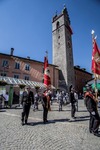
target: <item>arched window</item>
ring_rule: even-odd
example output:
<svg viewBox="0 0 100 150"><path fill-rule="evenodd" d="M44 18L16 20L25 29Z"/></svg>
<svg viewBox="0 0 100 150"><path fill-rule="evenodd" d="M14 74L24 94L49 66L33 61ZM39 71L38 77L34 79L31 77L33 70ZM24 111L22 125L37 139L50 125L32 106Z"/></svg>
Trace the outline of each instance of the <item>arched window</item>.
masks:
<svg viewBox="0 0 100 150"><path fill-rule="evenodd" d="M58 29L60 25L59 20L56 25L56 29Z"/></svg>
<svg viewBox="0 0 100 150"><path fill-rule="evenodd" d="M19 62L15 62L15 69L20 69L20 63Z"/></svg>

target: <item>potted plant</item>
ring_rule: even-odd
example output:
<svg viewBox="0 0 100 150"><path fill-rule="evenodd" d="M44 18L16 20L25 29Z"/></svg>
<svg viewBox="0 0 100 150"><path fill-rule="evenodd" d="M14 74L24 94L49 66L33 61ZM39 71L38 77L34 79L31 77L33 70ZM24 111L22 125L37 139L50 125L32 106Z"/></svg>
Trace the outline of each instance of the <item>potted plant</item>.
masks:
<svg viewBox="0 0 100 150"><path fill-rule="evenodd" d="M1 86L3 86L7 85L7 82L3 80L1 80L0 83Z"/></svg>
<svg viewBox="0 0 100 150"><path fill-rule="evenodd" d="M22 89L26 86L23 84L21 84L19 85L20 89Z"/></svg>

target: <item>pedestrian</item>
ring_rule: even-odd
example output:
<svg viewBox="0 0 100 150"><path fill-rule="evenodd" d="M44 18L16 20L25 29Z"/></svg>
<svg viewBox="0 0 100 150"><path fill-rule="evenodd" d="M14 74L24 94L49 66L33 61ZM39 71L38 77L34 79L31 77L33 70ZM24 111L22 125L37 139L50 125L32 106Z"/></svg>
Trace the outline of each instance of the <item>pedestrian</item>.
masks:
<svg viewBox="0 0 100 150"><path fill-rule="evenodd" d="M36 94L34 96L34 106L33 110L34 112L37 108L38 111L38 107L39 95L37 91Z"/></svg>
<svg viewBox="0 0 100 150"><path fill-rule="evenodd" d="M24 123L27 124L29 114L31 105L34 104L34 95L32 91L31 92L31 87L25 87L25 89L22 95L22 98L21 103L23 107L22 118L21 117L22 125L24 125Z"/></svg>
<svg viewBox="0 0 100 150"><path fill-rule="evenodd" d="M48 114L48 110L51 110L50 105L50 92L49 94L48 90L45 90L43 93L43 103L42 101L43 109L43 120L44 124L49 121L47 119Z"/></svg>
<svg viewBox="0 0 100 150"><path fill-rule="evenodd" d="M4 98L4 105L6 109L8 106L9 95L7 91L3 96Z"/></svg>
<svg viewBox="0 0 100 150"><path fill-rule="evenodd" d="M69 87L69 93L70 93L73 86L72 87L72 83Z"/></svg>
<svg viewBox="0 0 100 150"><path fill-rule="evenodd" d="M4 100L3 94L1 94L0 97L0 110L3 106Z"/></svg>
<svg viewBox="0 0 100 150"><path fill-rule="evenodd" d="M58 96L59 107L59 111L62 111L63 100L63 96L61 91Z"/></svg>
<svg viewBox="0 0 100 150"><path fill-rule="evenodd" d="M100 118L97 108L97 100L95 96L92 91L91 87L89 87L88 86L87 91L85 94L85 99L84 97L86 107L90 115L89 126L89 132L92 133L97 136L99 135L98 131L100 123Z"/></svg>
<svg viewBox="0 0 100 150"><path fill-rule="evenodd" d="M69 97L71 105L71 116L74 120L75 118L76 107L75 104L76 102L74 92L75 94L75 90L73 86L71 89L71 92L69 93Z"/></svg>
<svg viewBox="0 0 100 150"><path fill-rule="evenodd" d="M76 110L78 113L78 95L76 90L74 93L75 100L76 102L75 101L76 106Z"/></svg>

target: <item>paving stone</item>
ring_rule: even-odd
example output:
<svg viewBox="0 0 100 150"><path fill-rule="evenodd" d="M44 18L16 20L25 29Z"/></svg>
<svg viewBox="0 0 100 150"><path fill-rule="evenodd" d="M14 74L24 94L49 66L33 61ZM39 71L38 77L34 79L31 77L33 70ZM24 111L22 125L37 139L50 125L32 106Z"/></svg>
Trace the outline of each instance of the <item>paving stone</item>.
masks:
<svg viewBox="0 0 100 150"><path fill-rule="evenodd" d="M42 119L43 111L41 103L39 106L39 111L34 112L31 107L28 123L30 124L22 126L21 123L21 115L22 109L6 109L6 111L2 112L0 112L0 150L95 150L100 150L100 137L97 137L92 134L90 134L88 130L89 120L89 114L85 108L83 100L79 100L79 110L76 114L76 119L72 120L71 117L70 105L64 106L63 107L63 111L58 112L58 103L54 103L51 106L52 111L49 111L48 116L48 120L50 121L46 124L44 124Z"/></svg>

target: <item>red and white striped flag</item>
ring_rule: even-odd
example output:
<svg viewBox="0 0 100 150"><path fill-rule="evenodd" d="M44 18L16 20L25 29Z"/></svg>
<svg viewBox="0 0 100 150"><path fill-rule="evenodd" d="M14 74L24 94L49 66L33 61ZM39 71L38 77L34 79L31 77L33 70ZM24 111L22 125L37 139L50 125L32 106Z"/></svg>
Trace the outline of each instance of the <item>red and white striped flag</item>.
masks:
<svg viewBox="0 0 100 150"><path fill-rule="evenodd" d="M92 59L92 64L91 69L94 74L97 78L100 78L100 52L97 45L96 40L97 39L93 39L93 46Z"/></svg>
<svg viewBox="0 0 100 150"><path fill-rule="evenodd" d="M51 87L51 83L50 72L48 64L48 58L46 57L44 57L44 84L47 88Z"/></svg>

